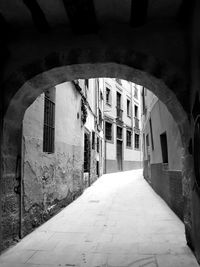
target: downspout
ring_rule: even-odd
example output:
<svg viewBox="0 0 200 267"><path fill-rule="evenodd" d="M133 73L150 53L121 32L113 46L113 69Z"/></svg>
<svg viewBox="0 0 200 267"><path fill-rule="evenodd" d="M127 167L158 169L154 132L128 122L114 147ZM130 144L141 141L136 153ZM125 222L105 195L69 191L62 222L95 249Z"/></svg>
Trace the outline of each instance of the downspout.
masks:
<svg viewBox="0 0 200 267"><path fill-rule="evenodd" d="M106 152L107 146L105 135L105 123L104 116L105 102L104 103L105 96L104 98L105 90L105 85L104 78L102 78L103 95L103 109L102 113L103 125L103 130L104 146L104 174L108 173L107 172L106 160L107 156Z"/></svg>
<svg viewBox="0 0 200 267"><path fill-rule="evenodd" d="M107 168L106 155L107 143L105 138L104 136L105 141L104 139L104 171L105 175L107 172Z"/></svg>
<svg viewBox="0 0 200 267"><path fill-rule="evenodd" d="M131 127L133 131L133 91L132 93L133 89L132 91L133 87L132 89L133 83L131 83Z"/></svg>

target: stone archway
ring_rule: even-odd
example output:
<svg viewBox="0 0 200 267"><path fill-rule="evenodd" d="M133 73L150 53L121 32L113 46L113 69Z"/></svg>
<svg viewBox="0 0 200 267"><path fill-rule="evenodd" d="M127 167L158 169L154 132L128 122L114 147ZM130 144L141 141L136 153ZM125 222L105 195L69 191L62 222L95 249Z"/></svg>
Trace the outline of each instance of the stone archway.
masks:
<svg viewBox="0 0 200 267"><path fill-rule="evenodd" d="M84 78L110 77L124 79L144 86L150 90L165 104L175 120L180 131L183 151L182 152L183 192L185 203L185 212L184 219L187 239L190 243L191 221L190 214L191 210L190 206L191 192L190 180L193 173L193 163L192 158L188 151L188 147L190 138L189 123L187 116L187 109L184 105L182 96L185 88L184 82L178 72L171 66L168 63L160 61L150 56L133 51L121 50L114 48L101 49L103 50L85 49L78 49L55 53L51 54L39 62L36 62L24 67L20 70L12 75L5 85L4 108L3 135L1 143L1 149L3 164L2 169L2 183L6 189L2 193L2 202L5 203L8 199L6 196L8 188L12 190L9 194L11 205L5 205L6 209L3 211L8 213L2 224L6 228L6 222L11 218L18 223L18 215L19 211L15 206L19 199L13 192L12 188L18 186L17 174L18 176L17 164L21 151L21 125L25 111L32 102L43 92L49 88L63 82ZM13 229L12 236L17 235L18 229Z"/></svg>

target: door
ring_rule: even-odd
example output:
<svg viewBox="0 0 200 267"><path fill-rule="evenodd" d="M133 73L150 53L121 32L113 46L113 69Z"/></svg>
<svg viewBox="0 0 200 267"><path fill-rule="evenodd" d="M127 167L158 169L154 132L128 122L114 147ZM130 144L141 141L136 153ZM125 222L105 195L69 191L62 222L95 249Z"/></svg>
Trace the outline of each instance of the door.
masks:
<svg viewBox="0 0 200 267"><path fill-rule="evenodd" d="M117 141L117 162L118 170L121 171L122 171L122 141L118 140Z"/></svg>
<svg viewBox="0 0 200 267"><path fill-rule="evenodd" d="M90 186L90 134L86 132L84 134L84 187L86 187Z"/></svg>

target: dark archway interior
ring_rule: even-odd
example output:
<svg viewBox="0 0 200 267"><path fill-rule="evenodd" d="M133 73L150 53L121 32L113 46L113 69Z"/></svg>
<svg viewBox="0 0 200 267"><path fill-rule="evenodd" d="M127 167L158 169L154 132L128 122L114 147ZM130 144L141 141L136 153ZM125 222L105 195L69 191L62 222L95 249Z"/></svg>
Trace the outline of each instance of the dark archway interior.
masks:
<svg viewBox="0 0 200 267"><path fill-rule="evenodd" d="M176 122L181 134L182 144L182 172L184 176L186 171L190 171L190 162L188 162L188 154L187 149L190 136L188 132L189 124L186 113L175 95L166 85L163 81L154 77L145 71L141 71L122 65L114 63L106 63L102 64L96 63L98 64L84 64L60 67L48 70L44 73L39 74L26 82L22 86L12 98L6 111L4 118L3 132L2 155L3 161L7 167L3 169L3 177L10 177L11 182L15 176L20 174L17 166L16 165L19 158L21 158L21 138L22 130L21 126L25 111L34 101L39 95L50 88L65 81L72 81L80 78L109 77L119 77L139 84L144 85L157 95L157 97L164 102ZM188 177L183 176L183 188L189 186L184 182ZM186 209L183 217L187 218L188 214ZM11 161L15 163L11 167L9 164ZM19 201L15 195L15 202ZM13 215L8 213L8 218ZM184 195L187 204L187 196Z"/></svg>
<svg viewBox="0 0 200 267"><path fill-rule="evenodd" d="M26 109L42 92L60 83L77 79L85 79L99 77L115 77L127 80L144 86L153 92L164 103L176 122L180 131L183 147L182 169L183 179L184 215L187 242L194 251L196 257L200 262L200 236L199 232L200 220L200 209L199 192L195 178L193 159L196 145L198 145L198 136L199 95L200 82L199 75L199 58L200 36L199 31L200 19L199 15L200 5L198 0L188 1L182 0L157 2L144 0L118 1L68 1L53 2L45 1L33 1L9 2L5 0L0 3L0 27L2 34L0 44L1 72L0 76L1 106L1 129L0 133L1 147L1 186L0 197L1 201L0 218L0 244L4 240L3 231L11 217L15 219L8 211L14 209L18 199L13 195L8 210L2 208L7 201L6 194L12 195L17 182L18 174L17 162L20 155L20 149L21 123ZM195 164L199 164L197 156ZM12 232L18 232L17 228Z"/></svg>

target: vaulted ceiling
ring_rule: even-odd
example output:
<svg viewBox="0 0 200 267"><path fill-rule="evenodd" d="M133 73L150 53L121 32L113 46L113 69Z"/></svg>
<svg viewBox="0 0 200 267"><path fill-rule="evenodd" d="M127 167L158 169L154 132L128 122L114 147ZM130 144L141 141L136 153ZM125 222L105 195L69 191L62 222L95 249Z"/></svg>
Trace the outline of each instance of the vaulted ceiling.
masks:
<svg viewBox="0 0 200 267"><path fill-rule="evenodd" d="M97 32L99 28L109 22L127 23L134 27L140 26L149 21L163 19L170 19L180 17L183 10L188 11L187 2L190 1L180 0L102 0L0 0L0 26L1 30L6 31L11 28L14 32L24 29L35 30L42 32L48 31L61 25L71 29L75 32L82 33L86 33Z"/></svg>

